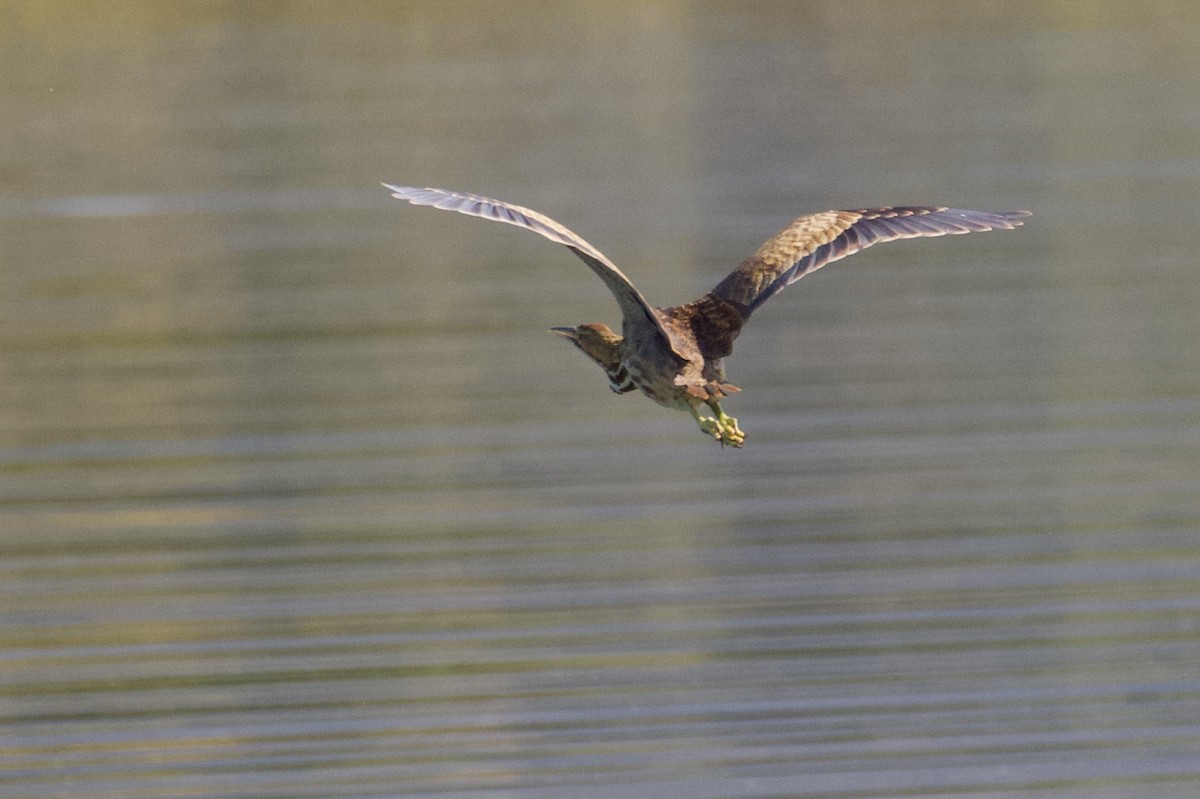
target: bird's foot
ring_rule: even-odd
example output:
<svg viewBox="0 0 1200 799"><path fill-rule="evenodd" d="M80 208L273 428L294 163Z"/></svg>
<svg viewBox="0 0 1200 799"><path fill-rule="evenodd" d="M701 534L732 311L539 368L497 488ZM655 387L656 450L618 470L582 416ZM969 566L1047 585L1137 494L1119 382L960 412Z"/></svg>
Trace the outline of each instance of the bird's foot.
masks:
<svg viewBox="0 0 1200 799"><path fill-rule="evenodd" d="M745 435L740 429L736 419L718 409L716 417L701 416L698 412L692 411L701 430L712 437L723 446L727 444L735 448L741 448L745 440Z"/></svg>
<svg viewBox="0 0 1200 799"><path fill-rule="evenodd" d="M718 415L714 421L717 423L719 431L719 439L722 444L728 444L736 448L741 448L745 441L745 436L744 432L740 430L737 419L726 414L722 411L718 411Z"/></svg>
<svg viewBox="0 0 1200 799"><path fill-rule="evenodd" d="M697 413L696 419L701 431L713 437L719 442L722 440L721 428L717 419L710 417L699 416Z"/></svg>

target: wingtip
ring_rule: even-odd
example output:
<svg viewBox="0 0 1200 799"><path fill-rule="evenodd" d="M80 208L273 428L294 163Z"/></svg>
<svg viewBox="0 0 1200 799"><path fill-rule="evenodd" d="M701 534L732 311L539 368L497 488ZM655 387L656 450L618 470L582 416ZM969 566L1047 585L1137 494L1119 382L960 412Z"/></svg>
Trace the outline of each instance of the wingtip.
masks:
<svg viewBox="0 0 1200 799"><path fill-rule="evenodd" d="M1005 215L1013 229L1024 226L1025 222L1024 223L1025 218L1032 216L1032 212L1027 210L1019 210L1017 211L1007 212Z"/></svg>
<svg viewBox="0 0 1200 799"><path fill-rule="evenodd" d="M972 216L989 227L985 228L998 230L1013 229L1023 226L1025 218L1031 216L1032 212L1025 210L1006 210L995 212L984 212L962 211L961 214L965 217Z"/></svg>
<svg viewBox="0 0 1200 799"><path fill-rule="evenodd" d="M407 187L400 186L381 181L381 186L388 190L393 198L400 199L406 199L403 193Z"/></svg>

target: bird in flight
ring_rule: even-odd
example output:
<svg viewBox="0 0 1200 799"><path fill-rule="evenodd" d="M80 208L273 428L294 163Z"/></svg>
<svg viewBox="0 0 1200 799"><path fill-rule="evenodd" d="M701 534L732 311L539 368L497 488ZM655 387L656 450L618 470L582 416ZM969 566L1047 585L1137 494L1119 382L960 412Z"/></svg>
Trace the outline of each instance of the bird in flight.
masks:
<svg viewBox="0 0 1200 799"><path fill-rule="evenodd" d="M393 197L417 205L459 212L528 229L572 250L608 287L620 307L623 322L620 335L601 322L552 328L605 370L611 390L622 394L637 389L662 406L690 412L702 432L724 445L742 447L746 438L737 421L722 409L719 401L740 390L726 381L723 359L732 353L732 344L754 311L778 292L817 269L880 242L1020 227L1027 211L992 212L921 206L828 211L799 217L767 241L704 296L684 305L662 308L651 306L625 275L600 251L555 220L528 208L472 194L433 188L406 187L383 183Z"/></svg>

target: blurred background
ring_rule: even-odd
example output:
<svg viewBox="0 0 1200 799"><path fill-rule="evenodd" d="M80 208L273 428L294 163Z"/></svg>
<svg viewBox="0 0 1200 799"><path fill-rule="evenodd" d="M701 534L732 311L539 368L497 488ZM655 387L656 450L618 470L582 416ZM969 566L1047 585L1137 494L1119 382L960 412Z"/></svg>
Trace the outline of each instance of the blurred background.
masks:
<svg viewBox="0 0 1200 799"><path fill-rule="evenodd" d="M1196 797L1200 786L1200 283L1194 252L1200 192L1200 8L1189 2L494 2L0 3L0 792L6 797L807 797L811 796ZM693 300L795 215L832 208L914 203L1035 212L1022 230L884 245L805 279L757 313L728 364L747 447L721 450L684 415L608 389L603 374L546 327L618 319L612 297L569 252L524 231L394 202L381 181L471 190L543 210L601 247L659 305Z"/></svg>

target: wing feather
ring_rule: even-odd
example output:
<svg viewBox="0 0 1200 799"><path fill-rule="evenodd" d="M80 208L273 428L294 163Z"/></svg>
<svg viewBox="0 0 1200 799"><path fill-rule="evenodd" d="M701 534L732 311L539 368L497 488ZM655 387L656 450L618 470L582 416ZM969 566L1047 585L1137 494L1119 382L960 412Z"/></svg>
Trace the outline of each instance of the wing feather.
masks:
<svg viewBox="0 0 1200 799"><path fill-rule="evenodd" d="M1011 229L1022 226L1026 211L987 212L939 207L893 207L885 208L831 211L799 217L766 242L713 289L712 294L743 310L745 318L782 289L827 264L853 254L877 243L899 239L953 235L992 230Z"/></svg>
<svg viewBox="0 0 1200 799"><path fill-rule="evenodd" d="M649 328L662 337L663 342L679 356L683 357L657 312L649 304L628 278L601 252L575 233L551 218L528 208L472 194L435 188L417 188L383 183L394 198L407 201L413 205L432 207L501 222L524 228L571 249L607 286L618 302L626 324Z"/></svg>

